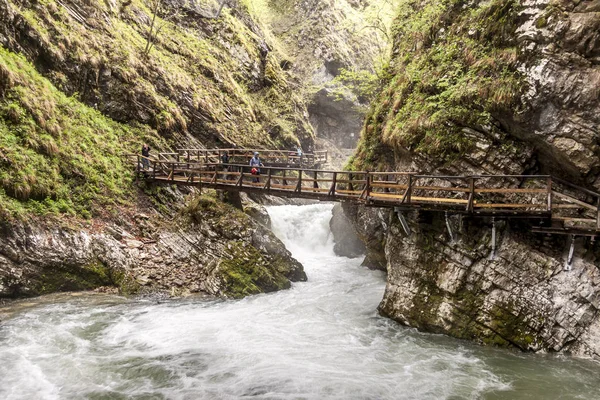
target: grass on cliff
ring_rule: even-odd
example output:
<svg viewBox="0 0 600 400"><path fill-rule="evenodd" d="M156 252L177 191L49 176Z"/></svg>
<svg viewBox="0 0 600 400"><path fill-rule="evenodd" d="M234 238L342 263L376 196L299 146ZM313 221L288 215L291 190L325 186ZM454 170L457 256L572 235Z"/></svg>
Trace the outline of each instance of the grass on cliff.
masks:
<svg viewBox="0 0 600 400"><path fill-rule="evenodd" d="M132 197L132 168L123 156L127 149L137 149L143 141L158 142L157 134L142 126L131 127L117 123L103 116L99 112L80 103L76 98L66 96L38 73L33 66L22 57L0 47L0 212L16 215L33 212L41 214L50 213L65 213L87 218L127 202Z"/></svg>
<svg viewBox="0 0 600 400"><path fill-rule="evenodd" d="M203 18L181 12L179 17L170 18L173 8L159 15L156 23L161 29L148 56L144 54L148 26L152 13L145 0L135 0L121 4L114 10L108 1L92 0L78 5L77 12L85 16L85 25L73 17L73 6L53 0L42 0L33 6L22 0L7 0L23 18L24 22L48 54L48 58L62 62L69 66L80 66L83 73L97 77L108 69L121 84L109 87L107 93L98 93L98 108L102 110L107 106L106 102L118 102L137 111L133 114L123 116L148 124L165 135L193 130L195 134L202 134L204 141L227 142L245 146L288 146L298 143L298 135L304 140L312 136L309 125L303 123L303 101L287 82L286 73L279 67L279 55L272 51L265 59L260 50L264 45L263 38L244 19L249 17L226 7L218 20ZM50 74L57 84L64 80L64 88L71 90L74 78L52 70Z"/></svg>
<svg viewBox="0 0 600 400"><path fill-rule="evenodd" d="M390 81L374 102L367 117L356 157L351 163L354 168L367 168L389 163L390 150L403 149L438 160L441 164L450 162L473 148L474 144L462 128L469 127L486 132L497 131L493 114L518 111L520 95L527 89L517 67L519 57L515 37L520 6L517 0L492 0L467 7L463 0L402 0L393 30L395 40Z"/></svg>

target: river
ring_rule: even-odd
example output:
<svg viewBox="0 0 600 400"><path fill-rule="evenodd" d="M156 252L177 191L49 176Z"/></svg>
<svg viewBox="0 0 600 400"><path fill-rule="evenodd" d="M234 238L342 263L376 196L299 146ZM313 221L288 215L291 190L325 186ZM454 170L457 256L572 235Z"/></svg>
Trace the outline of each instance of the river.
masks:
<svg viewBox="0 0 600 400"><path fill-rule="evenodd" d="M36 300L33 306L22 306L8 319L0 323L0 399L376 399L600 399L600 363L561 356L524 354L481 346L437 335L421 333L379 316L375 311L385 288L385 274L360 267L360 260L335 257L328 225L332 206L328 204L269 207L274 231L305 267L309 281L295 284L290 290L232 301L193 299L162 301L124 298L109 295L51 296Z"/></svg>

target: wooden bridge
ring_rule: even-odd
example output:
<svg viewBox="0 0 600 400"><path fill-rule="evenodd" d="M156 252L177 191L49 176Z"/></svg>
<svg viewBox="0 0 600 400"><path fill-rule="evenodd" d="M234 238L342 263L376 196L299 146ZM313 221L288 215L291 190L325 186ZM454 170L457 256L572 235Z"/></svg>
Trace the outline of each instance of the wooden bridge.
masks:
<svg viewBox="0 0 600 400"><path fill-rule="evenodd" d="M185 153L176 160L158 160L148 159L149 166L145 171L142 166L142 156L137 156L137 175L152 182L231 191L254 192L286 197L313 199L324 201L350 201L373 207L389 207L401 212L414 210L437 211L481 217L522 218L531 220L532 230L539 232L588 236L595 237L600 235L600 194L548 175L494 175L460 176L425 175L409 172L334 171L326 170L272 166L260 167L260 175L254 175L247 164L224 164L211 162L214 154L208 155L197 153Z"/></svg>
<svg viewBox="0 0 600 400"><path fill-rule="evenodd" d="M259 153L262 162L274 167L286 167L319 168L328 162L328 151L316 151L313 153L301 153L299 156L297 151L271 150L240 148L224 148L222 149L179 149L171 153L158 153L157 157L158 161L169 162L184 162L187 164L203 163L201 164L220 163L222 154L228 153L230 164L242 164L247 165L255 152Z"/></svg>

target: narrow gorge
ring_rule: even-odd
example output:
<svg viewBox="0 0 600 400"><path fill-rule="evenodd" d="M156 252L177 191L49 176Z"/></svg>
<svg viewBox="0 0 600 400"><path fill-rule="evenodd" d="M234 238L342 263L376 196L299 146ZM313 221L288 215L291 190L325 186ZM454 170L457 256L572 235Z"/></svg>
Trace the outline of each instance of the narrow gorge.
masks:
<svg viewBox="0 0 600 400"><path fill-rule="evenodd" d="M595 398L600 380L600 98L600 0L0 0L0 397L10 399L142 398L261 399L474 399Z"/></svg>

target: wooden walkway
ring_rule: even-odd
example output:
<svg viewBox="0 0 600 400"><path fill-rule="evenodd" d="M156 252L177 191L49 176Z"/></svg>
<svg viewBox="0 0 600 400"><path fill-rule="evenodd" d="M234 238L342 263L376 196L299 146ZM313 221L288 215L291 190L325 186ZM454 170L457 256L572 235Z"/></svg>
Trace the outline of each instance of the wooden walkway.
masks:
<svg viewBox="0 0 600 400"><path fill-rule="evenodd" d="M422 175L415 173L399 172L334 171L303 168L287 168L276 166L260 167L260 175L253 175L248 164L225 164L193 161L203 157L203 161L212 157L197 154L188 158L186 153L185 161L167 160L149 160L150 167L146 170L142 170L142 157L138 156L137 175L153 182L232 191L254 192L286 197L313 199L324 201L351 201L368 206L393 208L397 211L426 210L482 217L521 218L531 219L533 230L539 232L593 236L600 235L600 194L547 175L496 175L462 176Z"/></svg>

